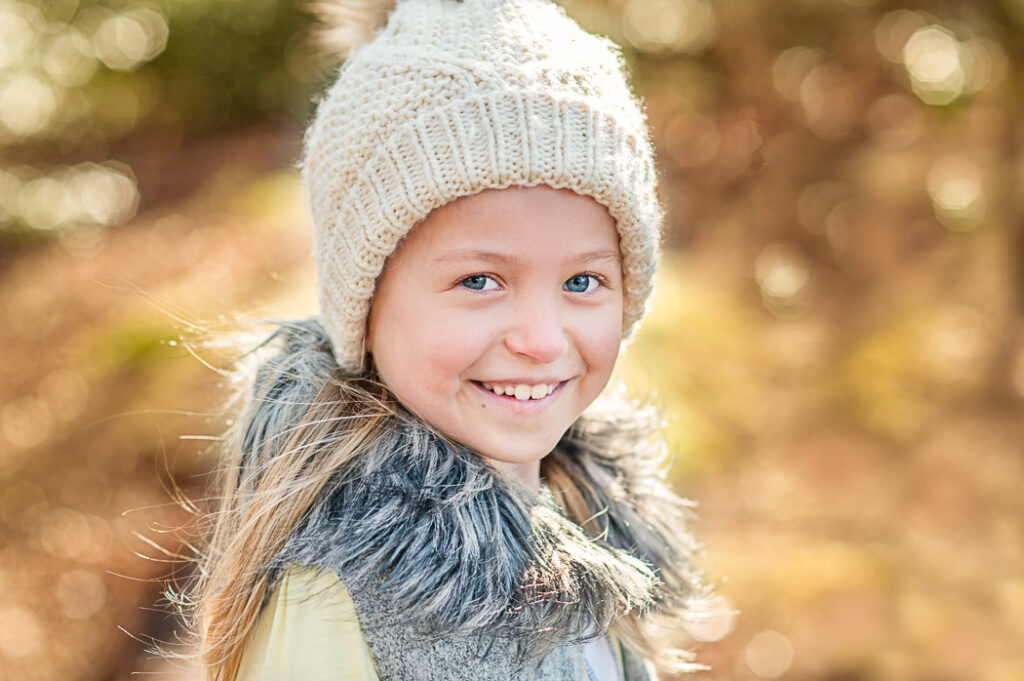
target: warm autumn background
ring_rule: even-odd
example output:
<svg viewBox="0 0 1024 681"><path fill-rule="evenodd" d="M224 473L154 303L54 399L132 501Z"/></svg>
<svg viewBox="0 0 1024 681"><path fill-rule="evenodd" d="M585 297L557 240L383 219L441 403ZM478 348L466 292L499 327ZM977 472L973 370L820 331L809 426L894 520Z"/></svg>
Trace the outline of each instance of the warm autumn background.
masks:
<svg viewBox="0 0 1024 681"><path fill-rule="evenodd" d="M1024 681L1024 169L1024 0L574 0L564 3L580 23L621 43L652 122L671 222L655 310L622 363L623 375L667 408L678 489L699 502L705 570L738 613L677 632L713 670L692 678L711 681L769 678L834 681ZM313 311L309 225L295 171L303 125L331 70L308 44L308 18L297 0L0 0L0 680L128 680L133 670L191 679L190 673L146 656L146 637L173 642L174 621L160 609L160 579L189 569L174 559L190 516L172 491L197 501L214 458L205 439L223 429L226 353L198 343L197 326L216 335L239 317L296 317Z"/></svg>

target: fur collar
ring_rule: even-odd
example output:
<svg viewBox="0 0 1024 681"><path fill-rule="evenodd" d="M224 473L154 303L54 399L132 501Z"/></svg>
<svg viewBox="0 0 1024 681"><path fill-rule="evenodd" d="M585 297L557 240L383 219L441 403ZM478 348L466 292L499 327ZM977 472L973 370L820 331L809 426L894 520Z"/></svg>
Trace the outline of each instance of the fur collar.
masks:
<svg viewBox="0 0 1024 681"><path fill-rule="evenodd" d="M519 640L525 656L542 656L560 643L603 632L620 616L680 608L697 593L699 581L689 562L694 548L688 535L679 530L688 509L665 485L660 472L662 448L652 436L650 412L638 412L633 404L582 416L551 455L580 490L592 518L587 531L565 517L547 488L535 498L500 476L477 455L450 442L408 413L401 413L366 453L336 475L281 553L273 569L296 563L334 570L350 590L369 592L384 611L400 616L421 636L436 637L484 630Z"/></svg>

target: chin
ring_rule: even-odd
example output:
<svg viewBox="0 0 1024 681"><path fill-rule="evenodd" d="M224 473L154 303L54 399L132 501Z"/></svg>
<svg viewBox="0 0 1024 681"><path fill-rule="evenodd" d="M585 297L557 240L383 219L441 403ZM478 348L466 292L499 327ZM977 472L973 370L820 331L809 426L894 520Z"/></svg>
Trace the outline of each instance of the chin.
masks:
<svg viewBox="0 0 1024 681"><path fill-rule="evenodd" d="M538 462L550 453L561 439L560 435L557 439L535 443L521 443L515 448L501 447L471 448L481 456L491 462L510 466L528 464Z"/></svg>

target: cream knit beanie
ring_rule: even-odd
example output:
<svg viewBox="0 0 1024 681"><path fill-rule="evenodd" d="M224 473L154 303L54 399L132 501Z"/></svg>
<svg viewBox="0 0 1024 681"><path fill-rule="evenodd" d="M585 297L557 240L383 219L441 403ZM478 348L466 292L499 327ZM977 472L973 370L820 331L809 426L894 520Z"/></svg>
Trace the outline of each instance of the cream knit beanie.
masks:
<svg viewBox="0 0 1024 681"><path fill-rule="evenodd" d="M653 154L643 113L627 85L619 53L611 43L586 33L549 0L399 0L392 12L389 0L332 0L321 8L335 25L324 35L341 54L355 46L320 105L306 137L303 173L316 230L315 247L320 285L321 315L339 365L352 375L365 369L364 332L376 280L401 239L431 211L461 197L490 188L543 185L572 190L604 204L618 224L624 279L623 338L627 338L645 310L657 258L662 212L657 196Z"/></svg>

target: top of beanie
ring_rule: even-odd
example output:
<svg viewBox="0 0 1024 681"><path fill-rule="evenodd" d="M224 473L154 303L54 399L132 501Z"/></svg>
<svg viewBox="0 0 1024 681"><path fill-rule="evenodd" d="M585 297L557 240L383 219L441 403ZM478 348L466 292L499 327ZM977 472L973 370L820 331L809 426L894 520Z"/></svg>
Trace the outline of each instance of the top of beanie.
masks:
<svg viewBox="0 0 1024 681"><path fill-rule="evenodd" d="M455 199L492 188L544 185L573 190L606 206L618 226L624 278L623 338L627 338L646 308L658 252L662 212L657 196L653 154L644 115L628 86L618 50L609 41L586 33L549 0L330 0L317 10L329 23L321 36L335 53L349 56L318 107L305 139L303 175L314 221L322 319L339 365L351 375L365 370L364 333L376 283L386 260L404 236L431 211Z"/></svg>

